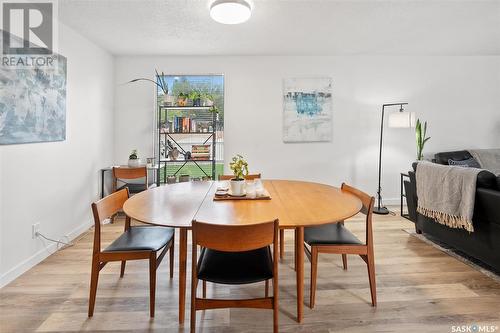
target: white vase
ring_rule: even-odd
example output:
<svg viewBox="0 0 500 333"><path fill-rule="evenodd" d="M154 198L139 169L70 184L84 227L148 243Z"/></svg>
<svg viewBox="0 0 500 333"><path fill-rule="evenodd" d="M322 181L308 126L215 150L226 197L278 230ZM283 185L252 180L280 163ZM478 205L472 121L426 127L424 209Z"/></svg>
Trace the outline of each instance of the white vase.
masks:
<svg viewBox="0 0 500 333"><path fill-rule="evenodd" d="M128 166L131 167L139 167L141 163L141 160L139 159L129 159L128 162Z"/></svg>
<svg viewBox="0 0 500 333"><path fill-rule="evenodd" d="M231 194L235 196L243 196L245 193L245 181L243 180L237 180L231 179L230 182Z"/></svg>

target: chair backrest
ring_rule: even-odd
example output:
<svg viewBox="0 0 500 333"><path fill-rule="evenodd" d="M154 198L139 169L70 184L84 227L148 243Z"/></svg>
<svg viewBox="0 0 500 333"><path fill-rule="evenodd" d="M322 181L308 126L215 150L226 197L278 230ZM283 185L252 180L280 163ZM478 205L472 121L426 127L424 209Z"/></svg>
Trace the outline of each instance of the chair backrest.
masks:
<svg viewBox="0 0 500 333"><path fill-rule="evenodd" d="M277 242L279 230L279 223L277 219L274 221L249 225L233 225L211 224L195 221L193 221L192 225L193 245L199 245L203 247L215 250L227 252L240 252L253 250L261 248Z"/></svg>
<svg viewBox="0 0 500 333"><path fill-rule="evenodd" d="M91 207L93 212L95 229L94 236L94 252L100 252L100 240L101 224L105 219L109 218L121 210L125 202L129 197L129 192L127 187L121 190L113 193L96 202L92 203Z"/></svg>
<svg viewBox="0 0 500 333"><path fill-rule="evenodd" d="M346 184L342 182L341 190L350 193L354 195L360 199L362 203L362 208L360 212L366 215L366 243L369 247L373 245L372 219L373 210L375 199L374 197L369 195L364 192Z"/></svg>
<svg viewBox="0 0 500 333"><path fill-rule="evenodd" d="M148 171L146 166L141 167L132 168L128 167L112 167L113 181L113 193L117 188L117 180L123 180L136 179L145 178L145 183L146 189L148 186Z"/></svg>
<svg viewBox="0 0 500 333"><path fill-rule="evenodd" d="M257 174L249 174L245 176L244 175L245 180L250 180L259 179L261 178L261 174L259 173ZM220 181L225 180L229 180L235 177L233 176L235 175L219 175L219 179Z"/></svg>

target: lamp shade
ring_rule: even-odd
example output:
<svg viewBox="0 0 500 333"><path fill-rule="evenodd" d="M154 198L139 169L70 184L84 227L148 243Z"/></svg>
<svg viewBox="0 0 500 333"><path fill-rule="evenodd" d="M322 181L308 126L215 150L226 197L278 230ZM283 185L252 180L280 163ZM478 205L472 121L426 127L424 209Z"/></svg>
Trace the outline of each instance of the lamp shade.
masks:
<svg viewBox="0 0 500 333"><path fill-rule="evenodd" d="M242 23L246 21L250 18L251 14L251 7L247 1L243 0L217 0L210 6L210 16L217 22L224 24L237 24Z"/></svg>
<svg viewBox="0 0 500 333"><path fill-rule="evenodd" d="M398 111L400 112L394 112L389 114L388 122L388 126L391 128L410 128L415 126L415 114L416 113L412 112Z"/></svg>

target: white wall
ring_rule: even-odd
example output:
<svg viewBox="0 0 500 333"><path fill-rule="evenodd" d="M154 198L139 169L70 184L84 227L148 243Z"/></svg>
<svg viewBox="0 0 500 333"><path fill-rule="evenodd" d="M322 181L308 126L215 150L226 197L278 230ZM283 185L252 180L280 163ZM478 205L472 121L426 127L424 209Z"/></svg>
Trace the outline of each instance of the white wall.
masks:
<svg viewBox="0 0 500 333"><path fill-rule="evenodd" d="M152 77L155 69L174 74L225 73L226 94L225 115L225 161L238 152L249 159L251 171L262 172L265 178L303 179L338 185L343 181L349 182L371 193L375 193L377 186L377 166L381 105L390 102L409 102L408 110L416 111L419 118L429 121L428 133L432 137L426 148L427 152L445 151L450 149L500 147L500 56L438 57L410 57L368 56L332 57L244 56L198 57L194 56L158 57L129 56L116 58L115 69L115 162L125 162L131 149L138 148L144 157L152 155L152 141L154 102L153 87L146 83L120 85L128 80L139 77ZM333 140L329 143L286 144L282 142L282 78L296 76L329 76L333 77L334 113ZM385 133L383 164L383 193L387 203L396 203L399 195L399 172L408 170L415 157L414 133L412 129L387 129Z"/></svg>
<svg viewBox="0 0 500 333"><path fill-rule="evenodd" d="M66 141L56 142L2 146L0 153L0 236L1 245L0 286L4 285L53 252L55 247L40 240L31 240L31 225L36 222L40 223L42 233L49 237L57 239L67 234L71 239L86 230L92 223L90 203L98 197L99 168L112 164L113 158L113 57L108 53L69 28L60 23L59 42L59 53L67 57L67 68Z"/></svg>

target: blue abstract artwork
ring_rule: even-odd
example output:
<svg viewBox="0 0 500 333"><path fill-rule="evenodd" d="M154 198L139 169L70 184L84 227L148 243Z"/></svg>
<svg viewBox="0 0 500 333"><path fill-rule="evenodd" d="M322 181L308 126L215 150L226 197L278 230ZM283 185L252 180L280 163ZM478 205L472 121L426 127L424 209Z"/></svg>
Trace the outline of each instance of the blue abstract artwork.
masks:
<svg viewBox="0 0 500 333"><path fill-rule="evenodd" d="M283 80L283 142L308 142L331 141L332 133L332 82L331 78L289 78Z"/></svg>
<svg viewBox="0 0 500 333"><path fill-rule="evenodd" d="M67 66L66 58L60 55L54 54L53 66L49 68L35 66L14 68L0 65L0 145L55 141L65 140L66 134L66 94Z"/></svg>

